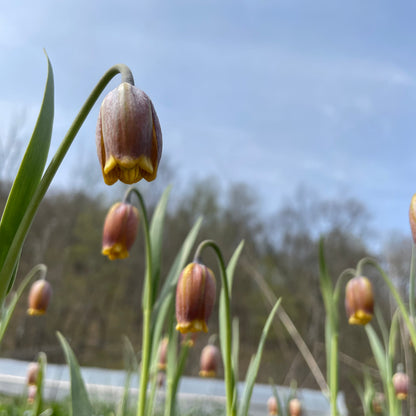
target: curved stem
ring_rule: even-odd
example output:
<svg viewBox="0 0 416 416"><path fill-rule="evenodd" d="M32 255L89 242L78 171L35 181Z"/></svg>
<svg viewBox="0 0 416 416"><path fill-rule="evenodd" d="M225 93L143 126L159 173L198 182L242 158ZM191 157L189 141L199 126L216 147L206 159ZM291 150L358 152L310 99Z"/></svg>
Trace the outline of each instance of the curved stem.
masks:
<svg viewBox="0 0 416 416"><path fill-rule="evenodd" d="M235 383L232 366L232 357L231 342L232 336L230 304L230 293L225 263L221 252L217 244L212 240L205 240L199 244L195 254L195 261L198 261L202 252L205 247L211 247L216 254L219 265L222 285L224 305L225 321L225 340L219 340L224 343L224 348L222 349L223 357L225 381L226 393L226 412L227 416L232 416L236 415L236 410L234 396L234 385Z"/></svg>
<svg viewBox="0 0 416 416"><path fill-rule="evenodd" d="M18 228L14 239L9 249L9 253L17 252L20 250L38 208L55 175L65 156L74 139L89 113L103 91L113 77L120 73L122 76L122 82L133 82L133 77L128 67L122 64L118 64L110 68L102 77L94 88L71 125L55 154L49 164L30 202ZM15 256L8 255L3 265L3 270L13 270L15 266Z"/></svg>
<svg viewBox="0 0 416 416"><path fill-rule="evenodd" d="M143 220L146 252L146 270L142 302L143 321L142 336L142 354L139 391L137 406L137 416L144 416L146 409L146 398L149 375L151 352L152 337L151 334L151 316L153 304L152 303L152 256L151 249L150 230L146 207L142 196L138 190L134 188L129 188L125 195L124 200L128 200L132 192L137 196Z"/></svg>

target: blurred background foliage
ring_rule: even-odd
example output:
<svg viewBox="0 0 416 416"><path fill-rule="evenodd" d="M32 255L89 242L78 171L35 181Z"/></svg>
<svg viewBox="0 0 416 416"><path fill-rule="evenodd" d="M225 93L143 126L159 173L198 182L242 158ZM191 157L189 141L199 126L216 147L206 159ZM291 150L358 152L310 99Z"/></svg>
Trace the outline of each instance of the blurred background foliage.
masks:
<svg viewBox="0 0 416 416"><path fill-rule="evenodd" d="M233 184L224 190L219 179L209 177L195 180L179 191L173 188L164 230L162 277L166 274L187 233L197 218L202 215L204 220L198 241L208 238L217 241L227 260L241 240L245 239L245 247L235 275L231 312L240 320L240 373L243 378L251 356L255 351L269 308L253 276L253 269L262 276L276 295L283 298L282 305L291 318L325 374L324 339L324 309L318 283L318 245L320 235L324 234L328 265L334 280L345 268L354 267L361 258L370 255L383 260L383 265L394 278L403 295L406 296L411 246L410 236L393 235L384 247L375 249L370 242L375 231L371 229L371 218L364 203L353 198L326 200L309 189L298 189L290 200L284 201L271 215L265 216L255 190L242 183ZM88 193L100 179L95 163L84 160L74 171L74 186L69 190L51 190L41 205L25 244L17 281L21 280L35 264L44 263L48 268L47 278L53 286L53 297L47 315L34 318L26 315L27 306L24 299L19 303L2 345L1 357L34 360L40 350L46 352L49 362L65 362L55 334L59 329L69 341L82 365L123 369L123 335L127 335L135 346L140 346L141 324L140 308L142 283L145 264L143 238L141 231L128 259L111 262L101 254L102 225L109 206L121 198L124 190ZM259 382L268 383L271 377L276 384L288 385L295 379L299 387L319 388L298 350L282 324L277 319L266 344L258 378ZM348 394L356 394L351 380L362 379L363 364L375 366L363 328L348 326L346 319L342 319L340 331L340 388ZM142 191L151 213L163 189L174 179L173 170L165 160L156 185L145 185ZM218 333L218 317L215 310L209 322L210 333L199 336L188 360L185 374L197 376L199 369L199 353L212 333ZM388 323L392 306L384 284L375 284L377 303ZM0 186L0 207L4 206L11 184L3 171ZM215 261L207 254L204 262L219 276ZM340 304L341 316L345 316L344 304Z"/></svg>

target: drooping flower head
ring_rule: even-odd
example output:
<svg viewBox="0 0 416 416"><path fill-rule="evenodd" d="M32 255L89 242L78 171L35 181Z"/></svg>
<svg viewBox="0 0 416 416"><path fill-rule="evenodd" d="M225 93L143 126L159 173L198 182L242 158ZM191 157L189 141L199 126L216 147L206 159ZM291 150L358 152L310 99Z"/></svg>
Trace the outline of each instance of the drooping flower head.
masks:
<svg viewBox="0 0 416 416"><path fill-rule="evenodd" d="M136 207L131 204L124 202L118 202L112 206L107 214L104 224L103 230L102 249L102 254L108 256L110 260L128 258L130 248L131 248L136 238L139 219L139 213Z"/></svg>
<svg viewBox="0 0 416 416"><path fill-rule="evenodd" d="M159 359L158 364L158 371L162 371L166 369L167 362L167 358L168 344L169 341L168 337L164 337L161 341L159 346L158 355Z"/></svg>
<svg viewBox="0 0 416 416"><path fill-rule="evenodd" d="M345 291L345 306L349 324L364 325L371 321L374 310L374 301L371 283L366 277L358 276L353 278L347 283Z"/></svg>
<svg viewBox="0 0 416 416"><path fill-rule="evenodd" d="M40 369L39 363L37 362L32 362L30 363L29 363L27 371L27 384L30 385L35 385L37 384L38 376Z"/></svg>
<svg viewBox="0 0 416 416"><path fill-rule="evenodd" d="M289 402L288 406L289 408L289 412L290 416L300 416L302 413L302 408L300 400L297 398L292 398Z"/></svg>
<svg viewBox="0 0 416 416"><path fill-rule="evenodd" d="M159 163L162 151L162 133L156 112L150 99L144 92L127 82L123 82L115 89L106 95L102 103L98 117L96 133L96 142L98 157L101 165L104 180L107 185L112 185L118 180L128 184L132 184L144 179L151 181L156 178Z"/></svg>
<svg viewBox="0 0 416 416"><path fill-rule="evenodd" d="M408 375L401 371L397 371L393 376L392 380L396 395L397 399L400 400L404 400L407 398L409 387L409 379Z"/></svg>
<svg viewBox="0 0 416 416"><path fill-rule="evenodd" d="M278 414L278 403L276 398L273 394L273 396L270 396L267 402L268 412L269 412L269 416L277 416Z"/></svg>
<svg viewBox="0 0 416 416"><path fill-rule="evenodd" d="M176 329L182 333L208 331L206 322L211 314L215 302L216 292L216 282L213 272L206 266L197 262L194 262L187 265L180 275L177 286L176 295L176 312L177 324Z"/></svg>
<svg viewBox="0 0 416 416"><path fill-rule="evenodd" d="M28 308L27 313L30 315L43 315L46 311L49 305L50 300L52 293L52 288L49 282L44 279L41 279L34 282L31 287L29 294L28 301Z"/></svg>
<svg viewBox="0 0 416 416"><path fill-rule="evenodd" d="M209 344L204 347L201 353L200 362L200 370L199 375L202 377L215 377L219 366L220 358L220 353L218 348L214 345Z"/></svg>
<svg viewBox="0 0 416 416"><path fill-rule="evenodd" d="M411 230L412 237L415 244L416 244L416 194L414 194L411 200L411 201L409 209L409 219Z"/></svg>

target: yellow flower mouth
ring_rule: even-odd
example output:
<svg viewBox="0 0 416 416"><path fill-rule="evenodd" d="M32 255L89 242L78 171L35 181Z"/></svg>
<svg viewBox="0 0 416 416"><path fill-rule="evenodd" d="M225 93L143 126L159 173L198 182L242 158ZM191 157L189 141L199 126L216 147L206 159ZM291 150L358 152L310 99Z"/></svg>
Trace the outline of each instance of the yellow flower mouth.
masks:
<svg viewBox="0 0 416 416"><path fill-rule="evenodd" d="M203 370L202 369L199 373L200 376L206 378L211 378L215 377L216 373L214 370L207 371Z"/></svg>
<svg viewBox="0 0 416 416"><path fill-rule="evenodd" d="M127 249L124 245L120 243L116 243L115 245L103 247L102 252L103 255L108 256L109 260L122 259L126 258L130 255Z"/></svg>
<svg viewBox="0 0 416 416"><path fill-rule="evenodd" d="M405 393L397 393L396 397L397 397L398 400L405 400L407 398L407 394Z"/></svg>
<svg viewBox="0 0 416 416"><path fill-rule="evenodd" d="M156 176L156 172L154 167L150 158L142 154L139 158L135 159L127 157L117 160L114 156L110 156L107 160L103 169L104 179L105 183L109 185L115 183L118 179L124 183L128 184L132 184L137 182L144 178L149 181L152 181Z"/></svg>
<svg viewBox="0 0 416 416"><path fill-rule="evenodd" d="M33 316L39 316L44 315L46 311L42 309L30 308L27 310L27 314Z"/></svg>
<svg viewBox="0 0 416 416"><path fill-rule="evenodd" d="M373 315L362 310L359 310L353 314L349 319L349 321L348 321L350 325L365 325L371 321Z"/></svg>
<svg viewBox="0 0 416 416"><path fill-rule="evenodd" d="M199 319L188 322L179 322L176 327L176 330L180 331L183 335L184 334L191 332L208 332L208 328L204 320L200 320Z"/></svg>

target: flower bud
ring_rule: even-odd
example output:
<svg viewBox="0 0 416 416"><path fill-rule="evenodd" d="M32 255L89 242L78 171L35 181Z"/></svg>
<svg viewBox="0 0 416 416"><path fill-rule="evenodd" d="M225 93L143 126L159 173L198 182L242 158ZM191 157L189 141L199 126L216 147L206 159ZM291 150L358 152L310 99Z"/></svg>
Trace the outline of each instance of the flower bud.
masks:
<svg viewBox="0 0 416 416"><path fill-rule="evenodd" d="M366 277L358 276L353 278L347 283L345 293L345 305L347 316L349 320L349 324L364 325L371 321L374 309L374 302L371 282Z"/></svg>
<svg viewBox="0 0 416 416"><path fill-rule="evenodd" d="M414 194L411 200L410 206L409 209L409 219L411 230L413 240L416 245L416 194Z"/></svg>
<svg viewBox="0 0 416 416"><path fill-rule="evenodd" d="M208 345L203 348L201 353L200 362L200 370L199 375L202 377L215 377L218 369L220 358L219 348L214 345Z"/></svg>
<svg viewBox="0 0 416 416"><path fill-rule="evenodd" d="M101 165L104 180L107 185L113 185L118 179L127 184L132 184L144 179L152 182L156 177L162 150L162 134L157 114L149 97L142 91L129 83L123 82L105 97L101 106L98 118L96 132L96 142L98 157Z"/></svg>
<svg viewBox="0 0 416 416"><path fill-rule="evenodd" d="M139 219L139 213L136 207L128 203L122 202L118 202L111 207L106 217L103 230L102 249L102 254L108 256L110 260L128 258L130 248L131 248L136 238Z"/></svg>
<svg viewBox="0 0 416 416"><path fill-rule="evenodd" d="M289 401L289 406L288 404L289 410L289 415L292 416L300 416L302 412L300 399L294 398Z"/></svg>
<svg viewBox="0 0 416 416"><path fill-rule="evenodd" d="M398 400L403 400L407 398L409 387L409 379L408 375L400 371L393 375L392 381L395 390L396 396Z"/></svg>
<svg viewBox="0 0 416 416"><path fill-rule="evenodd" d="M31 287L29 294L28 301L28 308L27 313L30 315L43 315L46 311L48 307L52 293L52 288L48 281L41 279L34 282Z"/></svg>
<svg viewBox="0 0 416 416"><path fill-rule="evenodd" d="M278 404L277 400L275 396L270 396L267 402L268 412L269 412L269 416L277 416L278 414Z"/></svg>
<svg viewBox="0 0 416 416"><path fill-rule="evenodd" d="M215 300L216 292L216 282L213 272L206 266L196 262L187 265L180 275L177 286L176 295L176 312L177 324L176 329L182 333L203 331L207 332L208 330L206 322L211 314Z"/></svg>
<svg viewBox="0 0 416 416"><path fill-rule="evenodd" d="M39 363L35 362L31 362L33 363L29 363L27 371L27 384L30 385L36 385L39 372Z"/></svg>
<svg viewBox="0 0 416 416"><path fill-rule="evenodd" d="M158 355L159 359L158 364L158 369L161 370L165 370L166 368L167 359L168 343L169 341L167 337L164 337L161 341L159 348Z"/></svg>

